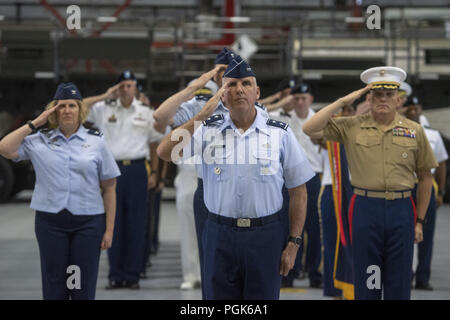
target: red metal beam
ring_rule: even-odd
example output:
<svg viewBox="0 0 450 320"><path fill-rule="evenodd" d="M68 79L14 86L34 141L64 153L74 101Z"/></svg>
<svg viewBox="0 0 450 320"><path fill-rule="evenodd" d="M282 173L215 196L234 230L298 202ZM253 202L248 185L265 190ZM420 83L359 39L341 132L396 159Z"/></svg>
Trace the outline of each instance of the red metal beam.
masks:
<svg viewBox="0 0 450 320"><path fill-rule="evenodd" d="M58 11L45 0L40 0L40 4L42 5L54 15L61 24L65 27L66 27L66 20L60 15ZM68 31L74 35L77 35L76 29L72 29Z"/></svg>
<svg viewBox="0 0 450 320"><path fill-rule="evenodd" d="M188 48L201 48L219 46L230 46L234 43L235 39L235 34L225 32L221 38L214 40L206 42L195 42L191 43L187 42L183 45ZM225 17L230 18L235 16L235 0L225 0ZM170 41L162 41L158 42L153 42L152 47L159 48L169 48L174 46L174 42ZM234 23L230 21L226 21L228 22L224 22L224 29L232 30L234 27Z"/></svg>
<svg viewBox="0 0 450 320"><path fill-rule="evenodd" d="M113 14L112 16L115 17L117 17L131 4L132 0L125 0L125 2L120 6L119 6ZM91 36L96 37L100 36L102 32L103 32L109 28L112 24L112 22L108 22L104 24L103 24L99 31L98 30L92 33Z"/></svg>

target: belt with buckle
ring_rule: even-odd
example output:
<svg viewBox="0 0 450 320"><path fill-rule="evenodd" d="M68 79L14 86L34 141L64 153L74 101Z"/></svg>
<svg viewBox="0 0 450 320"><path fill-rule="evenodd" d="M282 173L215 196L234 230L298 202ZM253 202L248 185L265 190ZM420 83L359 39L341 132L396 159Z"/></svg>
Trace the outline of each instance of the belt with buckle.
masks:
<svg viewBox="0 0 450 320"><path fill-rule="evenodd" d="M227 217L208 212L208 218L219 224L223 224L234 227L244 228L248 228L256 226L261 226L266 224L280 219L281 210L276 213L271 215L266 216L257 218L235 218Z"/></svg>
<svg viewBox="0 0 450 320"><path fill-rule="evenodd" d="M387 200L391 200L402 199L410 197L412 194L411 190L401 191L374 191L356 188L354 188L354 194L355 194L372 198L379 198Z"/></svg>
<svg viewBox="0 0 450 320"><path fill-rule="evenodd" d="M121 165L126 166L128 166L132 164L143 162L145 161L145 158L139 158L141 159L125 160L117 160L116 162Z"/></svg>

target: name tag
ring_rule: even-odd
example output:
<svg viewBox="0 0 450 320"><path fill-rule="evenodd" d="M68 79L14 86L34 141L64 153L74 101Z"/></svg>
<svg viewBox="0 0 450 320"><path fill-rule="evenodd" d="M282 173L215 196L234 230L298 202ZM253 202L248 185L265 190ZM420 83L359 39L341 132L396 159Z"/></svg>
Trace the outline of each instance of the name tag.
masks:
<svg viewBox="0 0 450 320"><path fill-rule="evenodd" d="M114 114L112 115L110 115L112 116L108 118L108 122L112 123L116 123L117 121L117 119Z"/></svg>

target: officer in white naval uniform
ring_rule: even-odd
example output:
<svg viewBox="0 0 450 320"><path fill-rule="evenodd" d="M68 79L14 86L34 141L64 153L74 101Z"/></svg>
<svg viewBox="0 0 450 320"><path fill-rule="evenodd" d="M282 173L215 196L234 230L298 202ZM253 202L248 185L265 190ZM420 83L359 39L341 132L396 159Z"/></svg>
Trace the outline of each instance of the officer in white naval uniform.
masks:
<svg viewBox="0 0 450 320"><path fill-rule="evenodd" d="M127 287L133 289L139 289L139 278L142 268L145 251L145 230L147 215L147 188L148 178L145 166L145 160L149 153L149 144L162 138L162 134L158 133L153 127L153 119L152 112L148 107L144 106L135 98L136 86L136 79L132 71L123 71L117 81L120 85L118 94L119 98L109 103L102 101L97 103L91 108L88 119L96 125L104 134L105 140L112 152L122 174L117 183L117 210L113 244L108 254L110 264L108 289Z"/></svg>

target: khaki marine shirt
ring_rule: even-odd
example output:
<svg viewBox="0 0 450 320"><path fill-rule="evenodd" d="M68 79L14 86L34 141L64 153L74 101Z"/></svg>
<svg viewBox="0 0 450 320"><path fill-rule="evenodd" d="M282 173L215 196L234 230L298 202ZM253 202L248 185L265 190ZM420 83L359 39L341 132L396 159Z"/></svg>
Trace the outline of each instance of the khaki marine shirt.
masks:
<svg viewBox="0 0 450 320"><path fill-rule="evenodd" d="M374 121L371 113L367 114L349 117L331 118L323 132L325 139L339 142L344 144L348 161L352 184L356 187L364 189L380 191L395 191L413 189L416 177L414 173L420 170L430 170L438 165L423 129L420 125L396 113L394 120L389 126L384 129Z"/></svg>

